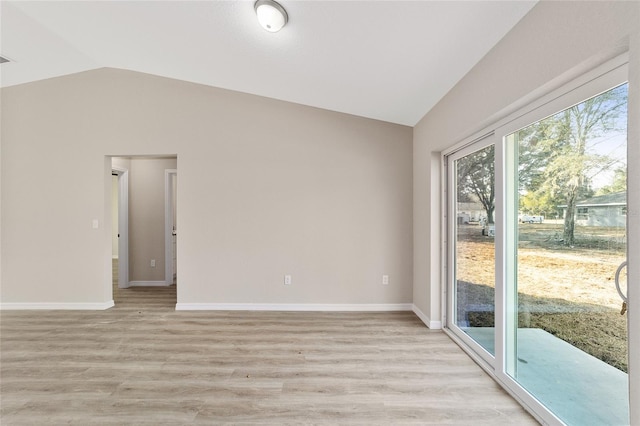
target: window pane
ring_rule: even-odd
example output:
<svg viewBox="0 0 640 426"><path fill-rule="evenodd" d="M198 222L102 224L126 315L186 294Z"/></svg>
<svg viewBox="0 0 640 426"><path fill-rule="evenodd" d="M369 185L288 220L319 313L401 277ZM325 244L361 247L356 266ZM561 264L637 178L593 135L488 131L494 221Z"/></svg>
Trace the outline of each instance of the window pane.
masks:
<svg viewBox="0 0 640 426"><path fill-rule="evenodd" d="M492 355L494 355L495 299L495 281L494 212L495 208L494 145L489 146L459 159L454 162L455 184L455 268L454 291L454 323Z"/></svg>
<svg viewBox="0 0 640 426"><path fill-rule="evenodd" d="M626 110L627 88L625 84L533 124L509 136L517 148L518 223L512 232L517 242L515 284L517 291L516 343L511 354L513 369L509 374L567 424L628 424L627 328L626 315L620 315L622 302L614 282L616 270L626 259L626 169Z"/></svg>

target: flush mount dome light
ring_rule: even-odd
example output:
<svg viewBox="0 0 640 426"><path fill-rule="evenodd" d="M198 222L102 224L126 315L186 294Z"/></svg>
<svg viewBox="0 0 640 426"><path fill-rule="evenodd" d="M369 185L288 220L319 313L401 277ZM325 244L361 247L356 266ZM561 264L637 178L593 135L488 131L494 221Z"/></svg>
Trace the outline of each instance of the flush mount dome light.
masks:
<svg viewBox="0 0 640 426"><path fill-rule="evenodd" d="M286 10L279 4L275 1L271 0L256 0L254 7L258 21L264 29L270 32L277 32L283 27L284 27L288 20L288 16Z"/></svg>

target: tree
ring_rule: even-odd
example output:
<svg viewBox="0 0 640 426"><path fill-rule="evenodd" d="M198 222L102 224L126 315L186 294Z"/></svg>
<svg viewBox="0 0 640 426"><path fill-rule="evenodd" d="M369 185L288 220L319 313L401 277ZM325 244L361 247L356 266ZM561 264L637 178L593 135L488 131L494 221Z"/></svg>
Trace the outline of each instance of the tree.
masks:
<svg viewBox="0 0 640 426"><path fill-rule="evenodd" d="M516 133L516 142L518 142L518 178L520 195L519 200L519 208L521 212L534 215L542 215L546 217L557 217L558 205L563 204L563 198L556 193L552 193L545 186L545 171L549 159L551 146L547 141L558 139L557 130L552 120L542 120L521 130Z"/></svg>
<svg viewBox="0 0 640 426"><path fill-rule="evenodd" d="M495 197L495 149L494 144L462 158L457 161L457 185L458 201L467 200L471 198L475 198L482 204L487 216L487 223L494 223Z"/></svg>
<svg viewBox="0 0 640 426"><path fill-rule="evenodd" d="M552 217L557 217L558 211L558 205L562 204L562 200L558 197L554 197L548 192L541 190L529 191L519 197L520 205L519 205L521 212L531 215L540 215L547 218Z"/></svg>
<svg viewBox="0 0 640 426"><path fill-rule="evenodd" d="M597 191L596 195L603 195L611 193L615 193L619 192L626 191L627 187L627 171L626 167L620 167L616 169L615 168L612 183L601 188Z"/></svg>
<svg viewBox="0 0 640 426"><path fill-rule="evenodd" d="M625 84L560 112L521 131L520 140L520 151L534 159L544 158L544 167L534 161L526 166L526 170L521 171L521 180L529 191L540 194L546 194L552 198L561 197L566 205L563 234L564 244L572 247L575 243L575 214L578 199L592 195L591 182L594 177L605 170L609 170L618 160L593 149L599 138L610 132L620 130L623 122L617 119L622 115L626 118L627 85Z"/></svg>

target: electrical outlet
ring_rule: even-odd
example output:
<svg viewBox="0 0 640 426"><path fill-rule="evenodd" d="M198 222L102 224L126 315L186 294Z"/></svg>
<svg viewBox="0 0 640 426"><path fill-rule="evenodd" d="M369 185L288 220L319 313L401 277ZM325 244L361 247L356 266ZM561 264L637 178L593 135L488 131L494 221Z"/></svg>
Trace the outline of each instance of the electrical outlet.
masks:
<svg viewBox="0 0 640 426"><path fill-rule="evenodd" d="M382 284L384 285L388 285L389 283L389 275L383 275L382 278Z"/></svg>
<svg viewBox="0 0 640 426"><path fill-rule="evenodd" d="M290 275L285 275L284 278L284 285L291 285L292 283L292 276Z"/></svg>
<svg viewBox="0 0 640 426"><path fill-rule="evenodd" d="M156 260L154 259L153 258L150 262L150 266L153 268L157 267L156 266Z"/></svg>

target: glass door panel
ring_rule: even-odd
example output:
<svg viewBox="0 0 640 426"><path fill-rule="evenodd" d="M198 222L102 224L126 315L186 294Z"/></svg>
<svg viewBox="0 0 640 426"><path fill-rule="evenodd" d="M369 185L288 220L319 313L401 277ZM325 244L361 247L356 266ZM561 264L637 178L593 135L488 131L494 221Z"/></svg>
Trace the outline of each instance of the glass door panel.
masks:
<svg viewBox="0 0 640 426"><path fill-rule="evenodd" d="M506 139L514 163L507 203L516 217L507 218L507 232L517 252L506 269L513 272L507 279L507 304L511 303L512 317L506 321L514 329L506 330L507 340L507 373L566 424L628 424L627 329L626 314L621 315L622 301L615 284L616 270L626 260L627 240L626 215L626 159L627 84L623 84L509 135Z"/></svg>
<svg viewBox="0 0 640 426"><path fill-rule="evenodd" d="M451 283L451 299L450 319L455 326L478 344L491 355L495 355L495 246L494 242L495 230L494 218L495 204L495 148L493 144L466 155L453 159L449 177L451 197L449 201L450 210L453 214L454 221L450 222L453 253L453 271Z"/></svg>

